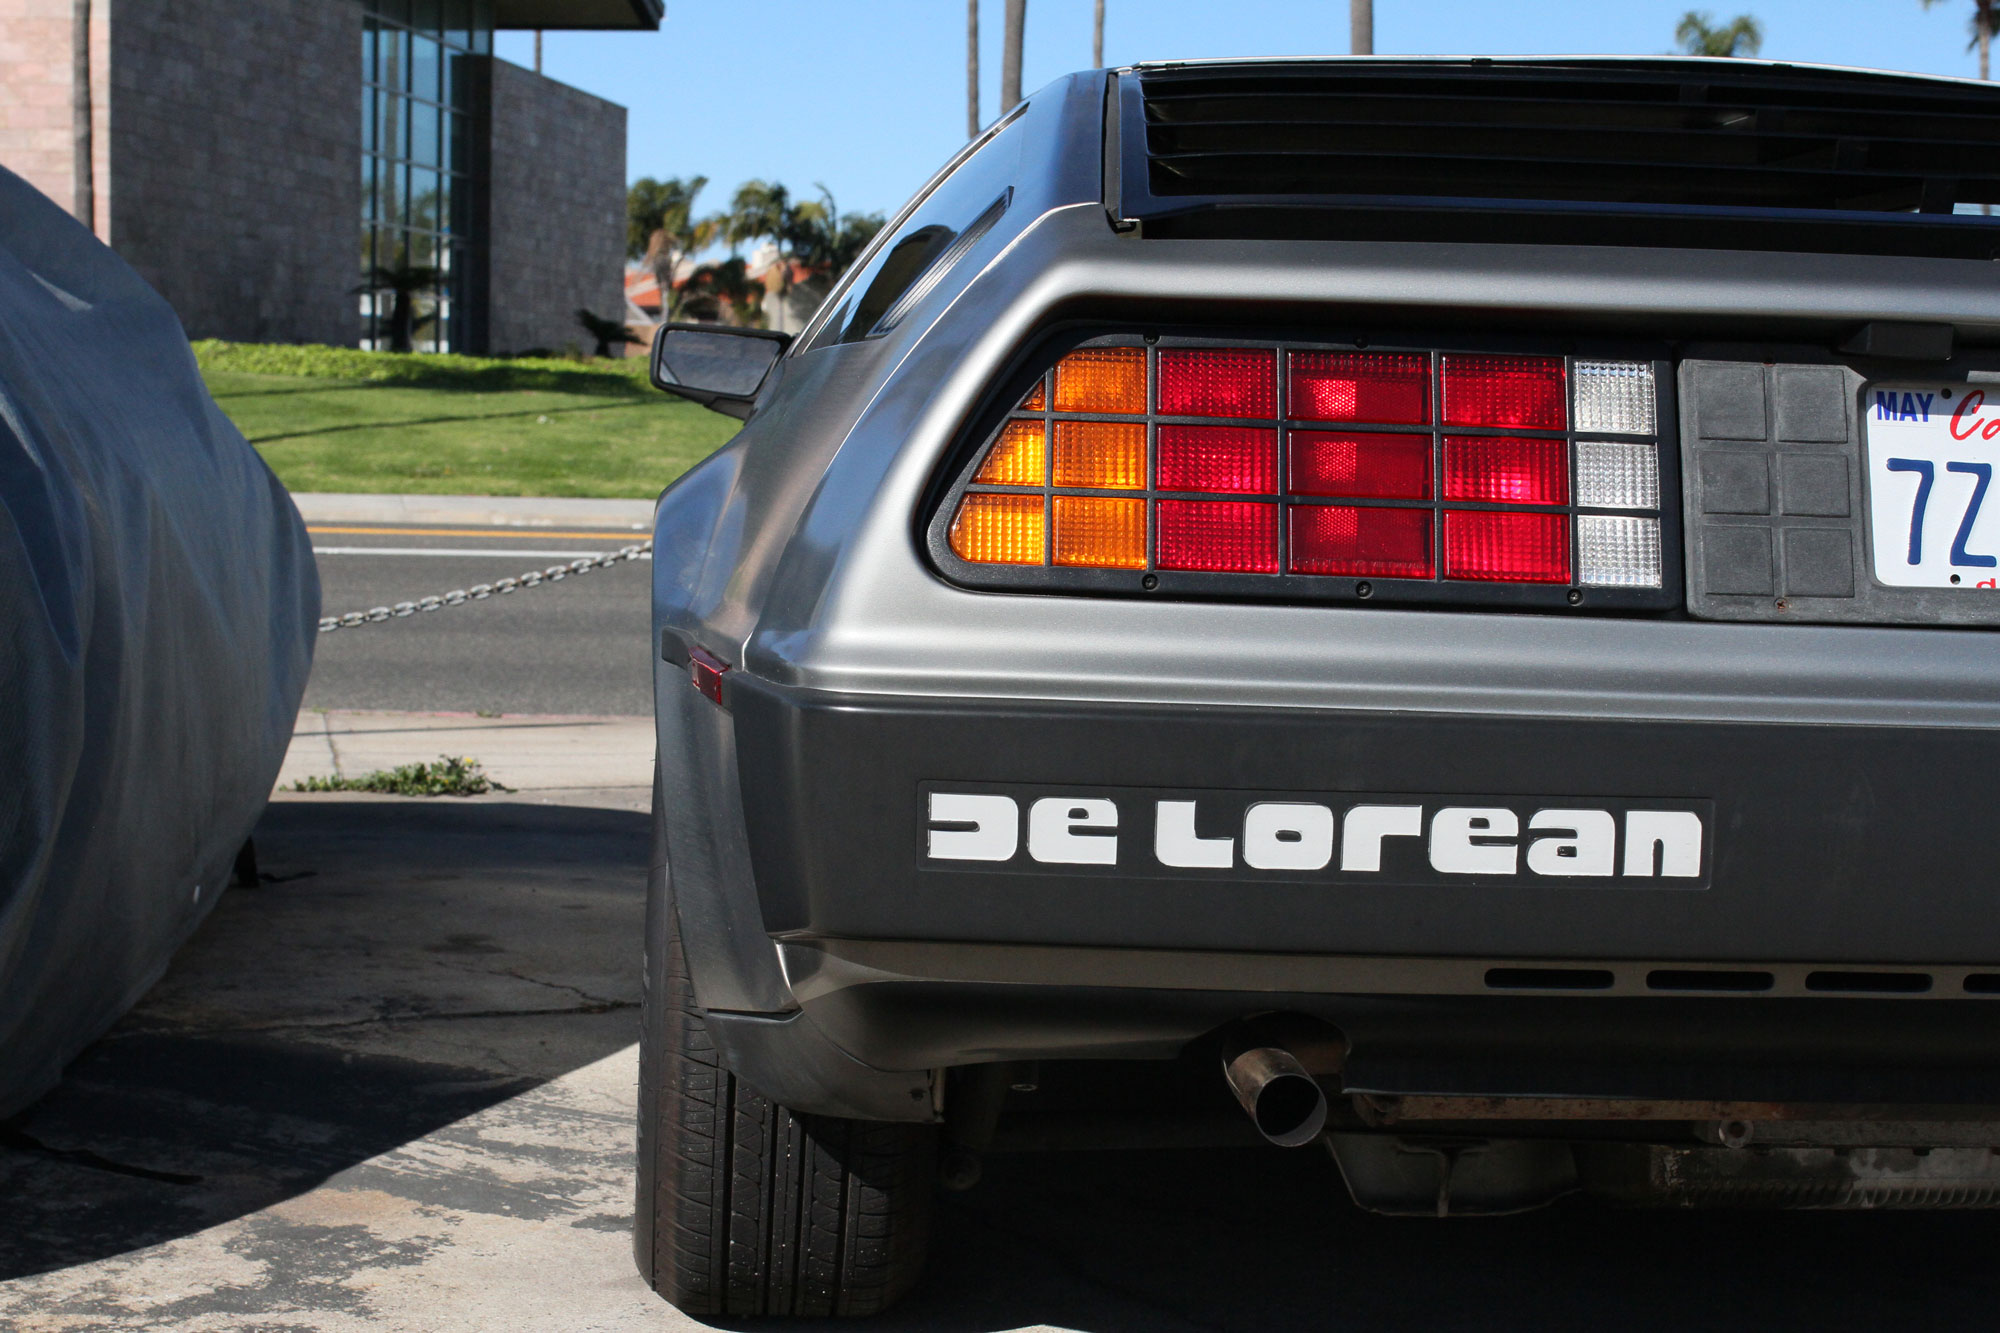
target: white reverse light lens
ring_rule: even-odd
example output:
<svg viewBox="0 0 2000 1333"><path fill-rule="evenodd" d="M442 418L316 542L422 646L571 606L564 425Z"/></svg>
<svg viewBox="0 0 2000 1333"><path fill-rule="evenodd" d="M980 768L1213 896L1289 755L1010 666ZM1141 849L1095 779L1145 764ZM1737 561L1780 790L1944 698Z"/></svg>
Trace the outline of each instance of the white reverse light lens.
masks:
<svg viewBox="0 0 2000 1333"><path fill-rule="evenodd" d="M1575 445L1577 474L1576 488L1577 502L1581 507L1658 510L1660 503L1657 453L1654 445L1578 440Z"/></svg>
<svg viewBox="0 0 2000 1333"><path fill-rule="evenodd" d="M1658 519L1601 515L1580 515L1576 521L1581 583L1588 586L1613 587L1661 587L1662 575L1659 523Z"/></svg>
<svg viewBox="0 0 2000 1333"><path fill-rule="evenodd" d="M1646 362L1578 361L1574 364L1575 426L1576 431L1652 435L1655 430L1655 389L1653 367Z"/></svg>

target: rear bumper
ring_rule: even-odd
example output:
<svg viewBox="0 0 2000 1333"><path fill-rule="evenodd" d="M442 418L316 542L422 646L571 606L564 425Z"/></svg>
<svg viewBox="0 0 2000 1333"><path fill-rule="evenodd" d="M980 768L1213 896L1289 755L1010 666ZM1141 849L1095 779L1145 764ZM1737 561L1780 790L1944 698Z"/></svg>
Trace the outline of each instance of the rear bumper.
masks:
<svg viewBox="0 0 2000 1333"><path fill-rule="evenodd" d="M1405 1096L1609 1098L1795 1104L2000 1105L2000 1006L1979 997L1675 996L1621 993L1557 994L1478 989L1477 964L1439 960L1394 960L1034 949L826 940L783 948L808 1020L834 1044L875 1069L916 1070L995 1060L1172 1058L1192 1042L1248 1017L1274 1012L1307 1015L1338 1028L1348 1046L1339 1081L1345 1092ZM1425 983L1462 966L1467 986L1424 993Z"/></svg>
<svg viewBox="0 0 2000 1333"><path fill-rule="evenodd" d="M1631 720L866 697L786 689L731 672L723 711L677 681L662 675L662 749L670 768L727 775L741 806L715 792L668 824L691 970L739 1074L801 1110L933 1115L910 1079L923 1071L996 1060L1167 1057L1220 1026L1263 1011L1306 1012L1339 1027L1351 1044L1344 1085L1377 1093L1956 1103L2000 1101L2000 903L1992 895L2000 827L1974 814L1988 774L2000 770L2000 732L1977 728ZM1021 816L1020 846L1005 861L939 861L931 801L936 792L1011 796ZM1246 866L1245 810L1258 802L1325 807L1338 833L1325 868L1268 870ZM1030 856L1029 809L1049 795L1115 807L1118 851L1113 864L1049 864ZM1601 810L1620 839L1607 876L1544 876L1530 870L1536 813ZM1446 809L1516 812L1514 837L1474 831L1466 845L1515 847L1513 874L1441 872L1433 827ZM1626 874L1632 811L1681 811L1702 821L1694 872ZM1344 871L1338 851L1354 804L1420 806L1426 831L1383 844L1376 873ZM1194 834L1238 841L1230 869L1161 865L1153 822L1160 800L1195 803ZM694 824L709 850L680 861Z"/></svg>
<svg viewBox="0 0 2000 1333"><path fill-rule="evenodd" d="M2000 964L2000 821L1981 816L1979 795L2000 771L2000 732L1981 729L1625 721L1393 712L868 699L776 689L743 676L730 694L746 824L763 927L772 935L1328 955L1891 965ZM1008 794L1019 810L1020 844L1004 862L929 857L932 794ZM1244 812L1258 802L1321 806L1342 823L1325 868L1250 868ZM1533 870L1538 811L1602 811L1619 830L1609 876L1549 876ZM1029 811L1047 797L1111 803L1117 823L1077 831L1116 835L1116 864L1055 864L1034 858ZM1694 813L1703 821L1697 874L1628 874L1632 811ZM1163 866L1152 823L1160 801L1193 802L1195 834L1239 841L1228 869ZM1513 846L1512 871L1464 873L1438 845L1440 811L1510 810L1520 826L1512 837L1459 823L1457 846ZM1356 805L1423 810L1421 832L1381 838L1378 870L1351 871L1342 864Z"/></svg>

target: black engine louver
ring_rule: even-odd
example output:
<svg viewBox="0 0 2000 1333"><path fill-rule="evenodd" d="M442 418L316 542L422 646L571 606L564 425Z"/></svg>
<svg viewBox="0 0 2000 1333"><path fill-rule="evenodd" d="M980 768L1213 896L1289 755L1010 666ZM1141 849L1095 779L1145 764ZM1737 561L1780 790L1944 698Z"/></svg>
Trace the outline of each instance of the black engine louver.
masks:
<svg viewBox="0 0 2000 1333"><path fill-rule="evenodd" d="M1660 245L1992 259L2000 252L2000 225L1980 207L2000 203L2000 88L1914 76L1733 61L1480 61L1227 64L1150 68L1120 79L1120 212L1150 236L1313 237Z"/></svg>

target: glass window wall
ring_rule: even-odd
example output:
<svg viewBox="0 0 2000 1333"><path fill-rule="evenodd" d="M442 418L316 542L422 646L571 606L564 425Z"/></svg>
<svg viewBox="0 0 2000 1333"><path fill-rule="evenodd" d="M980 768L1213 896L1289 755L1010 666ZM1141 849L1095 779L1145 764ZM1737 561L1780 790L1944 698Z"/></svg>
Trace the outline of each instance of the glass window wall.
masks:
<svg viewBox="0 0 2000 1333"><path fill-rule="evenodd" d="M362 164L359 292L363 348L382 350L450 351L466 349L472 252L484 239L471 234L473 108L467 59L490 54L493 30L492 0L367 0L363 31Z"/></svg>

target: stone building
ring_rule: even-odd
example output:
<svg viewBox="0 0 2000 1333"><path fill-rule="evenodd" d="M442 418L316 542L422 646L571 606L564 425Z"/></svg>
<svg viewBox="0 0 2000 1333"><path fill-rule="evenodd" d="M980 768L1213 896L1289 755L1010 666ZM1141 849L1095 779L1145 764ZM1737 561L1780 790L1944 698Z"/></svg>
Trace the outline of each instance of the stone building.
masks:
<svg viewBox="0 0 2000 1333"><path fill-rule="evenodd" d="M626 110L491 55L495 29L657 29L664 0L92 0L90 84L94 229L171 302L192 337L507 353L579 342L579 307L616 319L623 308ZM74 0L0 0L0 162L77 211Z"/></svg>

